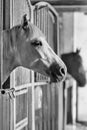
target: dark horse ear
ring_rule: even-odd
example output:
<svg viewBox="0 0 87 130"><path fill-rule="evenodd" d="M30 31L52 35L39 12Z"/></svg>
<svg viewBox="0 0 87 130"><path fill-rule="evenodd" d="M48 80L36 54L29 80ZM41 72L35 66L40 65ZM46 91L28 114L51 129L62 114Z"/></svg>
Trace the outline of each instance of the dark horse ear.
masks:
<svg viewBox="0 0 87 130"><path fill-rule="evenodd" d="M26 16L28 15L26 14L22 17L21 24L23 29L26 30L28 26L28 21Z"/></svg>
<svg viewBox="0 0 87 130"><path fill-rule="evenodd" d="M76 49L76 54L79 54L81 50L81 47L80 49Z"/></svg>

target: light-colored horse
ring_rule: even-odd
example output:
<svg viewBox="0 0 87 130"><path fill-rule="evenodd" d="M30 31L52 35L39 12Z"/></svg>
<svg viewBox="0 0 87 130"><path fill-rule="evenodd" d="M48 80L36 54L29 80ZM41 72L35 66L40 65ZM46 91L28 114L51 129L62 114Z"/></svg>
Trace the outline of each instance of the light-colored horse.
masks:
<svg viewBox="0 0 87 130"><path fill-rule="evenodd" d="M22 21L20 25L15 26L11 29L3 31L3 77L2 84L4 83L10 74L16 67L21 66L28 68L45 75L50 77L52 82L57 82L62 80L65 79L66 74L67 70L65 65L62 60L58 57L50 47L47 42L43 33L34 25L27 21L26 15L24 15L22 19Z"/></svg>

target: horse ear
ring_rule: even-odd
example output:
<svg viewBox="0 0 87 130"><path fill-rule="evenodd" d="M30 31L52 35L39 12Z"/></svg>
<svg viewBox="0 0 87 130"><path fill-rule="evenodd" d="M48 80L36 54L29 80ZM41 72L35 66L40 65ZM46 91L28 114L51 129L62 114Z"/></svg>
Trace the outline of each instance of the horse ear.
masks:
<svg viewBox="0 0 87 130"><path fill-rule="evenodd" d="M81 50L81 47L80 49L76 49L76 53L79 54Z"/></svg>
<svg viewBox="0 0 87 130"><path fill-rule="evenodd" d="M26 14L24 15L23 16L21 22L22 27L25 31L27 29L28 25L28 21L26 16L28 15Z"/></svg>

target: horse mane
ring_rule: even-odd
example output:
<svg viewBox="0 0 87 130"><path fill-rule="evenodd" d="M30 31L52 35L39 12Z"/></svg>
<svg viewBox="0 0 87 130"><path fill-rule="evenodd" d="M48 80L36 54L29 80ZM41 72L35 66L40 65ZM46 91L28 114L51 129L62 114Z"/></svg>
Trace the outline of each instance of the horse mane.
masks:
<svg viewBox="0 0 87 130"><path fill-rule="evenodd" d="M16 48L16 41L15 40L17 39L20 26L21 25L18 25L10 29L6 30L3 31L3 55L5 55L8 59L9 57L9 55L13 53ZM15 39L15 37L16 37L16 38ZM5 50L5 51L4 52L4 50ZM8 52L8 50L9 50L9 51Z"/></svg>

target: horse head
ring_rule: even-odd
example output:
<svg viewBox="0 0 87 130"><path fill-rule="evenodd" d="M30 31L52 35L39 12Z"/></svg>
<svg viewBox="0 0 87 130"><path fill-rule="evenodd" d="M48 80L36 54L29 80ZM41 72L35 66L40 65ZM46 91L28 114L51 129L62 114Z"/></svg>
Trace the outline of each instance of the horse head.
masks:
<svg viewBox="0 0 87 130"><path fill-rule="evenodd" d="M82 58L79 53L80 53L80 50L77 49L76 52L66 53L68 54L62 54L61 57L65 64L66 64L68 73L72 75L73 79L74 77L77 82L79 87L80 86L84 86L86 83L86 74L84 69L83 64Z"/></svg>
<svg viewBox="0 0 87 130"><path fill-rule="evenodd" d="M26 15L24 15L22 19L22 21L20 25L15 26L11 29L9 31L5 31L3 37L5 39L7 35L9 38L5 40L4 41L3 46L4 44L4 75L6 75L6 72L10 72L14 69L19 66L22 66L26 68L31 69L35 71L50 77L52 82L57 82L65 79L65 78L67 71L66 67L62 60L57 56L48 44L44 35L40 30L39 28L38 28L27 20ZM8 36L7 34L8 32ZM8 46L7 44L8 42Z"/></svg>

